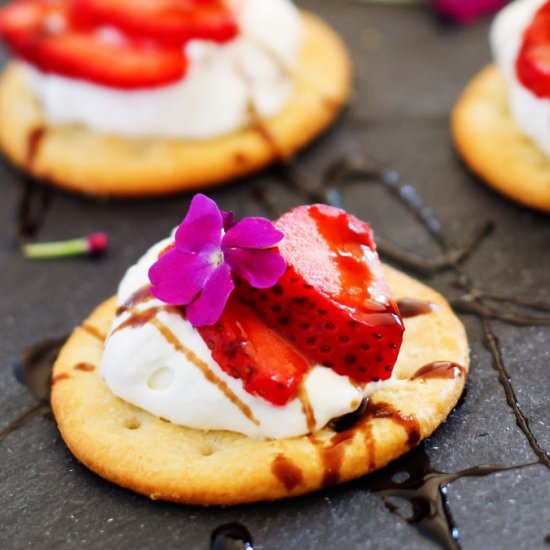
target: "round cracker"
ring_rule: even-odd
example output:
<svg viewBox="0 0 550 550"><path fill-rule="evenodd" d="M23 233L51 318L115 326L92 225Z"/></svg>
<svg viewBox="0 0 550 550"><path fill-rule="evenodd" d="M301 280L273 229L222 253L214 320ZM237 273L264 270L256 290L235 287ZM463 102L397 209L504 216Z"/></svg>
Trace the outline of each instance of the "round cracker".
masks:
<svg viewBox="0 0 550 550"><path fill-rule="evenodd" d="M511 199L531 208L550 213L550 159L531 139L521 132L513 118L508 103L507 85L497 65L491 65L486 67L469 83L453 109L452 118L452 131L455 143L461 155L472 170L493 188Z"/></svg>
<svg viewBox="0 0 550 550"><path fill-rule="evenodd" d="M133 139L100 134L77 125L47 126L40 106L26 86L20 65L13 63L8 67L0 82L0 147L15 165L37 177L73 191L102 196L142 196L167 194L217 184L256 171L277 160L289 157L308 144L332 122L348 99L351 87L351 63L346 48L337 34L319 18L309 13L303 13L304 33L298 66L293 76L294 90L292 98L282 111L274 117L261 121L261 125L202 141L155 139L151 138Z"/></svg>
<svg viewBox="0 0 550 550"><path fill-rule="evenodd" d="M443 297L431 289L398 271L386 266L384 271L395 297L412 297L436 304L434 312L405 320L406 330L398 361L390 380L381 384L368 399L379 414L368 414L349 431L337 434L328 427L310 436L261 441L226 431L201 431L172 424L131 405L112 394L98 372L103 350L104 336L110 330L116 307L116 297L98 307L84 324L76 329L62 350L53 370L52 406L62 437L77 459L104 478L154 499L205 505L241 503L282 498L306 493L334 483L347 481L382 467L431 434L445 419L455 405L463 389L469 361L468 343L463 327ZM412 379L420 366L439 360L453 361L465 367L459 377ZM396 412L392 418L383 413L390 409ZM416 433L406 430L414 425Z"/></svg>

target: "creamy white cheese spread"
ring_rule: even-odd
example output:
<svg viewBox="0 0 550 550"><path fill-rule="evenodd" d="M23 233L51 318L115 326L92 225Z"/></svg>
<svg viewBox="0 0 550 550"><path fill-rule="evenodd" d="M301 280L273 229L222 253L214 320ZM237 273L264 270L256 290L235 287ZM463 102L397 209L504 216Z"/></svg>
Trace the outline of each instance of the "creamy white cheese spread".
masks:
<svg viewBox="0 0 550 550"><path fill-rule="evenodd" d="M545 0L516 0L499 12L494 21L491 29L490 38L491 45L495 59L504 76L508 86L510 109L519 128L539 146L546 154L550 156L550 99L540 98L524 87L518 79L516 69L516 61L522 44L524 32Z"/></svg>
<svg viewBox="0 0 550 550"><path fill-rule="evenodd" d="M230 42L223 44L202 40L191 41L184 48L189 61L188 71L180 82L149 89L131 90L119 90L85 81L52 74L44 74L29 65L24 65L28 85L42 106L46 121L51 124L81 124L97 132L128 137L152 137L199 140L213 138L245 127L253 121L253 116L268 117L279 113L289 100L293 90L291 75L296 66L302 31L300 14L290 0L230 0L240 27L239 35ZM117 32L111 29L103 29L104 34Z"/></svg>
<svg viewBox="0 0 550 550"><path fill-rule="evenodd" d="M245 391L241 380L227 375L212 358L210 351L199 334L186 319L161 302L149 296L129 309L124 308L117 314L107 341L101 364L101 375L114 394L146 411L180 425L203 430L227 430L241 433L254 438L283 438L303 435L322 428L332 419L356 410L363 397L385 382L370 383L363 388L328 368L316 365L305 375L299 394L284 406L276 406ZM148 285L148 269L173 239L166 239L153 246L124 276L118 289L118 305L123 305ZM127 320L136 314L147 322L132 323Z"/></svg>

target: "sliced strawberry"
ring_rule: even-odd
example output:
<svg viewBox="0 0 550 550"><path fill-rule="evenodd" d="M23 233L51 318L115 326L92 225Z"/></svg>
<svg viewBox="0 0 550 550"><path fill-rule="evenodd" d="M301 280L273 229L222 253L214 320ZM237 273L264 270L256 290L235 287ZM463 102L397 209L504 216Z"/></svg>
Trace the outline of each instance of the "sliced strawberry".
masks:
<svg viewBox="0 0 550 550"><path fill-rule="evenodd" d="M546 2L538 11L529 25L525 30L521 47L516 62L516 69L518 78L523 85L533 92L536 96L545 98L550 97L550 2Z"/></svg>
<svg viewBox="0 0 550 550"><path fill-rule="evenodd" d="M243 382L245 390L254 395L259 396L276 405L284 405L295 396L302 377L310 367L308 360L282 337L272 330L248 307L240 302L236 297L231 297L218 323L214 325L197 329L211 351L213 357L225 372L236 378L240 378Z"/></svg>
<svg viewBox="0 0 550 550"><path fill-rule="evenodd" d="M283 335L308 357L358 381L365 382L387 379L390 375L400 348L404 327L397 307L383 278L382 269L376 251L371 230L368 225L341 210L324 205L302 206L282 216L276 223L277 228L284 232L285 237L279 248L288 265L287 271L276 286L268 290L256 290L241 281L237 288L238 296L250 305L267 324Z"/></svg>
<svg viewBox="0 0 550 550"><path fill-rule="evenodd" d="M117 88L131 89L158 86L178 80L186 73L187 61L180 47L168 48L127 39L122 35L115 35L75 26L68 14L68 0L19 0L0 9L0 34L16 54L46 73L50 72L74 78L78 78Z"/></svg>
<svg viewBox="0 0 550 550"><path fill-rule="evenodd" d="M45 72L52 72L75 78L79 78L108 86L123 89L147 88L171 83L180 79L186 73L187 61L181 50L143 47L123 41L115 42L104 41L93 35L74 32L42 40L37 57L32 61Z"/></svg>
<svg viewBox="0 0 550 550"><path fill-rule="evenodd" d="M234 15L229 8L225 0L74 0L73 13L76 19L87 24L96 25L110 25L131 36L142 39L151 39L160 43L181 45L191 39L207 39L219 42L225 42L235 37L238 33L238 26Z"/></svg>

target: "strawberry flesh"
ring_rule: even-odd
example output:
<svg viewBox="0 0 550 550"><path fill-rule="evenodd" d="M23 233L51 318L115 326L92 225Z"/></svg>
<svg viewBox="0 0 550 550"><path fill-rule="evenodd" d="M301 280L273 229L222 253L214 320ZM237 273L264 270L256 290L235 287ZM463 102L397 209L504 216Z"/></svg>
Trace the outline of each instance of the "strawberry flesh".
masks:
<svg viewBox="0 0 550 550"><path fill-rule="evenodd" d="M310 366L309 361L284 338L270 328L248 307L233 296L229 301L219 321L214 325L197 329L210 350L214 359L226 373L242 380L245 390L278 406L284 405L296 395L300 382Z"/></svg>
<svg viewBox="0 0 550 550"><path fill-rule="evenodd" d="M71 14L71 2L67 0L17 0L0 9L0 35L17 55L46 73L54 73L73 78L81 79L116 88L125 89L148 88L166 84L182 79L187 69L187 60L180 46L169 47L149 41L139 40L120 34L115 35L102 33L95 28L86 26L74 20Z"/></svg>
<svg viewBox="0 0 550 550"><path fill-rule="evenodd" d="M73 16L82 23L95 26L103 24L110 25L133 37L141 39L149 39L162 43L180 46L191 39L203 39L224 42L234 38L238 33L238 27L235 17L224 0L73 0Z"/></svg>
<svg viewBox="0 0 550 550"><path fill-rule="evenodd" d="M359 382L367 382L387 379L391 374L400 349L404 327L399 311L383 278L382 268L376 252L372 231L367 224L339 209L324 205L301 206L282 216L276 223L277 228L284 232L285 237L279 248L287 263L287 270L276 286L267 290L254 289L241 280L237 287L237 295L246 303L272 328L288 339L307 357Z"/></svg>
<svg viewBox="0 0 550 550"><path fill-rule="evenodd" d="M546 98L550 97L550 2L546 2L537 12L530 24L526 29L524 33L523 40L516 62L516 70L519 81L527 88L533 92L537 97Z"/></svg>

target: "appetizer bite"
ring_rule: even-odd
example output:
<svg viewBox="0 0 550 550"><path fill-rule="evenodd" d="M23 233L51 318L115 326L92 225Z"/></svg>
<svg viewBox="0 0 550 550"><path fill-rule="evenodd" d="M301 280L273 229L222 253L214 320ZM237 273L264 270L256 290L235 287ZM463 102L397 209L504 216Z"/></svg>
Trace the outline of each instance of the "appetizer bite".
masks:
<svg viewBox="0 0 550 550"><path fill-rule="evenodd" d="M491 30L491 44L496 63L485 68L470 82L455 106L452 115L452 130L457 148L470 168L497 191L526 206L550 213L550 81L550 2L545 0L516 0L503 9L496 17Z"/></svg>
<svg viewBox="0 0 550 550"><path fill-rule="evenodd" d="M275 161L287 158L309 143L335 119L350 93L350 60L338 35L314 14L298 11L289 0L15 0L0 9L0 35L17 58L8 65L0 81L0 149L22 170L64 188L95 195L136 196L165 194L220 183L255 171Z"/></svg>
<svg viewBox="0 0 550 550"><path fill-rule="evenodd" d="M67 341L53 369L52 406L62 437L77 458L100 476L152 498L204 505L241 503L295 496L364 475L387 464L429 436L453 409L465 385L470 354L463 326L440 294L379 261L370 226L344 211L327 205L298 206L273 223L260 217L237 220L203 195L197 195L174 235L154 245L124 276L116 296L101 304Z"/></svg>

